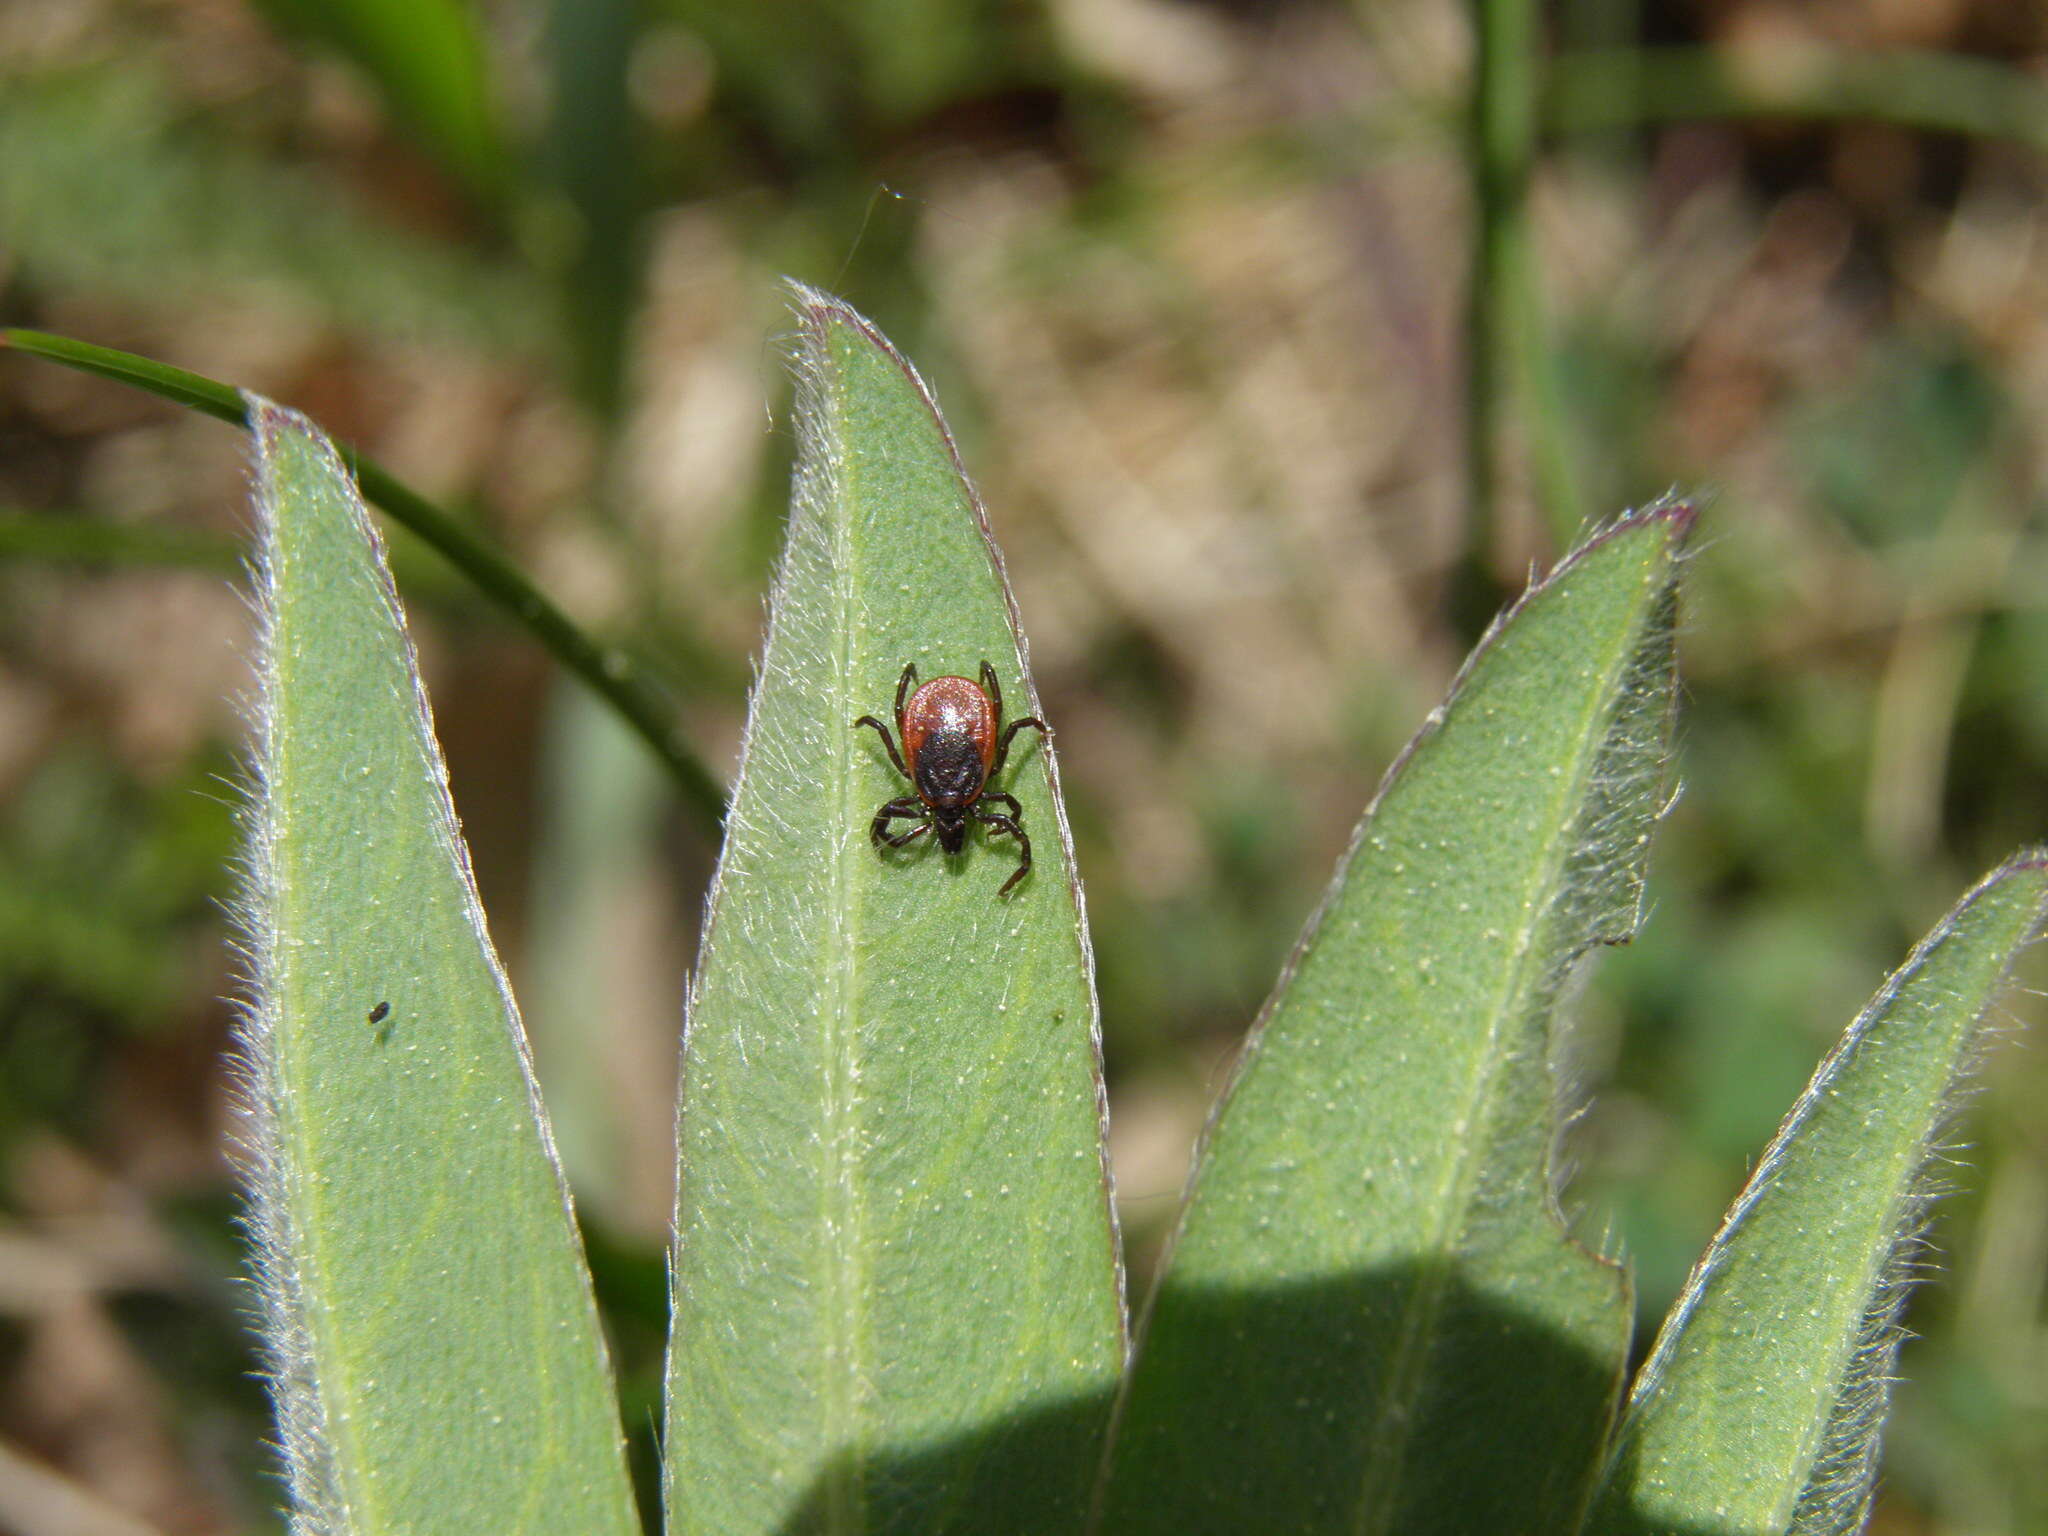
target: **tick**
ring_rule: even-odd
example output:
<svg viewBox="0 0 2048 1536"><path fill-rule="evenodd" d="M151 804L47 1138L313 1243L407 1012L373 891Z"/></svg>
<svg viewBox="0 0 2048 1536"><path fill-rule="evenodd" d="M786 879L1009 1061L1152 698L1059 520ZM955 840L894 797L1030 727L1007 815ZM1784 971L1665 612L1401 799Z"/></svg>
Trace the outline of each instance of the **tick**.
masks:
<svg viewBox="0 0 2048 1536"><path fill-rule="evenodd" d="M979 683L961 676L942 676L918 686L915 663L905 665L896 690L894 714L901 752L885 724L874 716L861 716L853 726L871 726L879 733L893 766L911 782L917 793L882 804L870 828L876 846L900 847L932 831L944 853L961 853L970 821L1017 839L1020 864L998 890L1005 897L1032 867L1031 842L1020 823L1021 805L1011 794L988 788L990 780L1002 771L1014 736L1023 728L1048 729L1035 716L1003 724L1000 687L992 666L983 660ZM898 834L889 825L900 818L918 823ZM990 801L1008 807L1005 815L985 808Z"/></svg>

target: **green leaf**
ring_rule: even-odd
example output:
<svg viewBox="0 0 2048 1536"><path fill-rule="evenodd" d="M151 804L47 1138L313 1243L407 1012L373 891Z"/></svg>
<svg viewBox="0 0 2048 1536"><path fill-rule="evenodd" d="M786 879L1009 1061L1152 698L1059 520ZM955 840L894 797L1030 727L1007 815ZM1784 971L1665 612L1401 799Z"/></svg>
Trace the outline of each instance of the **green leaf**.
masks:
<svg viewBox="0 0 2048 1536"><path fill-rule="evenodd" d="M799 289L802 462L686 1029L667 1463L668 1528L675 1533L1072 1530L1079 1524L1122 1349L1119 1283L1101 1151L1101 1083L1088 952L1049 744L1024 731L999 782L1019 799L1036 866L1006 900L997 891L1019 862L1014 842L976 830L952 857L925 838L883 857L868 838L876 807L909 789L858 715L886 715L906 661L927 678L995 665L1012 716L1037 709L998 556L931 397L907 362L849 308Z"/></svg>
<svg viewBox="0 0 2048 1536"><path fill-rule="evenodd" d="M333 448L302 418L251 396L261 530L256 596L262 628L255 764L243 905L250 999L241 1038L250 1138L248 1197L269 1358L297 1530L327 1533L632 1533L636 1520L596 1310L509 991L486 934L411 652L374 529Z"/></svg>
<svg viewBox="0 0 2048 1536"><path fill-rule="evenodd" d="M1152 1301L1120 1419L1104 1497L1103 1531L1473 1532L1569 1530L1585 1500L1619 1383L1630 1318L1624 1275L1571 1240L1557 1211L1552 1021L1560 986L1588 946L1627 937L1634 924L1651 824L1662 804L1672 703L1674 575L1693 509L1673 502L1628 518L1591 541L1530 592L1474 654L1448 699L1386 782L1265 1019L1253 1032L1198 1166L1172 1257Z"/></svg>
<svg viewBox="0 0 2048 1536"><path fill-rule="evenodd" d="M1858 1532L1866 1521L1904 1305L1962 1083L1975 1058L1980 1027L2021 949L2037 937L2048 914L2048 857L2036 852L2007 863L1967 895L1884 986L1818 1069L1688 1282L1634 1388L1593 1528L1617 1536L1704 1532L1727 1536Z"/></svg>

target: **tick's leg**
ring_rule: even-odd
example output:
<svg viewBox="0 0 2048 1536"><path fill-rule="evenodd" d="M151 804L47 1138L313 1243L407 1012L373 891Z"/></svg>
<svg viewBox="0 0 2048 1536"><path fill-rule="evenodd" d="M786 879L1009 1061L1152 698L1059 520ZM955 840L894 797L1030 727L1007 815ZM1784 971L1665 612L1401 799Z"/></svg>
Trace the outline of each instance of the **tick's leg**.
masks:
<svg viewBox="0 0 2048 1536"><path fill-rule="evenodd" d="M902 730L905 703L917 681L917 674L914 662L907 663L900 677L895 699L894 709L898 730Z"/></svg>
<svg viewBox="0 0 2048 1536"><path fill-rule="evenodd" d="M998 896L1005 896L1032 868L1031 841L1017 820L1010 816L976 811L976 819L997 833L1007 833L1015 838L1019 846L1020 864L999 889Z"/></svg>
<svg viewBox="0 0 2048 1536"><path fill-rule="evenodd" d="M900 834L885 834L880 840L893 848L899 848L931 830L931 822L925 821Z"/></svg>
<svg viewBox="0 0 2048 1536"><path fill-rule="evenodd" d="M1005 792L993 791L984 791L980 798L983 803L993 801L1002 803L1008 807L1009 817L1013 819L1021 816L1021 805L1014 796Z"/></svg>
<svg viewBox="0 0 2048 1536"><path fill-rule="evenodd" d="M991 778L1002 771L1013 739L1020 730L1027 727L1035 728L1043 734L1049 733L1044 723L1035 717L1025 717L1010 723L1002 735L989 772Z"/></svg>
<svg viewBox="0 0 2048 1536"><path fill-rule="evenodd" d="M859 717L853 724L854 729L864 725L873 727L880 736L893 765L906 779L911 776L887 727L878 719L870 715Z"/></svg>
<svg viewBox="0 0 2048 1536"><path fill-rule="evenodd" d="M1018 731L1028 725L1044 733L1047 729L1041 721L1034 717L1025 717L1009 724L1003 731L989 773L991 778L1004 767L1011 742ZM1002 719L1002 701L999 680L991 664L985 658L981 665L981 681L992 702L994 715L999 725Z"/></svg>
<svg viewBox="0 0 2048 1536"><path fill-rule="evenodd" d="M896 846L916 833L907 834L900 840L892 837L887 828L893 819L923 816L924 809L920 801L913 797L904 797L885 803L878 811L871 826L871 838L879 845L886 841Z"/></svg>

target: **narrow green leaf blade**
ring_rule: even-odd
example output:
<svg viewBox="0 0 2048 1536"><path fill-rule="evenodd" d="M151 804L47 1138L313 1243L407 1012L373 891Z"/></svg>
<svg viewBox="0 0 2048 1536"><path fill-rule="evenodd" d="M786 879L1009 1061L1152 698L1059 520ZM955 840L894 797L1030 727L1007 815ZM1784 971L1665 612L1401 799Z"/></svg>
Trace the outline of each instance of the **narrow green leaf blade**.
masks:
<svg viewBox="0 0 2048 1536"><path fill-rule="evenodd" d="M326 1533L633 1533L636 1520L596 1310L509 992L486 935L411 652L374 528L332 447L302 417L251 397L261 535L256 596L262 630L256 755L243 909L251 998L241 1037L250 1133L247 1198L296 1531Z"/></svg>
<svg viewBox="0 0 2048 1536"><path fill-rule="evenodd" d="M1918 1244L1939 1182L1934 1170L1975 1050L1980 1023L1996 999L2020 950L2037 938L2048 915L2048 856L2036 851L2004 865L1968 894L1892 976L1818 1069L1689 1281L1632 1393L1593 1528L1617 1536L1675 1532L1735 1536L1857 1532L1868 1517L1879 1439Z"/></svg>
<svg viewBox="0 0 2048 1536"><path fill-rule="evenodd" d="M1025 730L997 782L1019 799L1036 866L1006 900L997 891L1019 862L1013 840L972 829L963 852L949 856L928 836L881 857L868 834L878 806L909 791L860 714L886 715L906 661L925 679L995 666L1011 716L1037 709L998 556L932 399L910 367L858 315L824 296L799 291L802 462L686 1030L666 1473L671 1532L1057 1531L1078 1526L1122 1349L1119 1283L1101 1149L1101 1084L1087 947L1048 744Z"/></svg>
<svg viewBox="0 0 2048 1536"><path fill-rule="evenodd" d="M329 41L376 83L397 115L408 122L430 150L467 183L468 190L488 204L506 193L506 155L491 94L484 39L475 12L461 0L259 0L259 4L287 27Z"/></svg>
<svg viewBox="0 0 2048 1536"><path fill-rule="evenodd" d="M550 75L550 110L542 159L559 198L567 308L583 394L607 419L616 415L621 402L628 335L640 300L644 241L641 234L648 185L640 155L641 114L636 111L630 76L645 12L637 0L549 0L545 56Z"/></svg>
<svg viewBox="0 0 2048 1536"><path fill-rule="evenodd" d="M1624 1277L1570 1239L1557 1212L1551 1156L1558 1129L1549 1020L1570 964L1591 945L1632 931L1651 824L1662 803L1673 688L1673 580L1693 509L1666 503L1615 524L1537 585L1477 651L1444 706L1387 780L1268 1015L1252 1036L1199 1164L1172 1259L1155 1293L1121 1413L1100 1524L1109 1533L1215 1530L1393 1533L1565 1530L1579 1517L1617 1389L1630 1318Z"/></svg>

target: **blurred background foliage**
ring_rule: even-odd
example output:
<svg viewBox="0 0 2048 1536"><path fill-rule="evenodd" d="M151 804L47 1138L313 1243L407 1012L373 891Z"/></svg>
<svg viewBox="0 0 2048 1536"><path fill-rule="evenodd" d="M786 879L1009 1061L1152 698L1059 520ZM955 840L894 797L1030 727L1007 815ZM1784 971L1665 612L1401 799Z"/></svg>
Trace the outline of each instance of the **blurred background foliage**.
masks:
<svg viewBox="0 0 2048 1536"><path fill-rule="evenodd" d="M1681 798L1662 836L1647 934L1601 961L1577 1008L1573 1209L1636 1264L1647 1330L1820 1053L1881 976L1979 870L2048 830L2048 167L2048 10L2004 0L1562 0L1541 8L1435 0L780 0L12 0L0 10L0 318L153 355L298 405L500 539L583 623L647 664L710 762L731 763L793 451L776 348L783 272L846 294L933 376L1004 538L1064 762L1099 955L1121 1206L1137 1275L1152 1263L1207 1102L1375 783L1501 597L1580 524L1679 485L1717 494L1690 577ZM0 363L0 1481L12 1499L83 1502L108 1532L275 1530L236 1286L222 1064L234 980L221 933L247 623L230 583L245 477L235 433L110 384L15 359ZM518 980L586 1223L642 1457L655 1415L678 1004L713 848L636 741L407 538L394 541L495 935ZM1878 1530L1982 1535L2048 1531L2048 1068L2016 1029L1997 1045L1933 1246L1953 1278L1916 1298ZM1471 132L1474 79L1497 115Z"/></svg>

